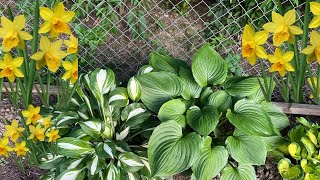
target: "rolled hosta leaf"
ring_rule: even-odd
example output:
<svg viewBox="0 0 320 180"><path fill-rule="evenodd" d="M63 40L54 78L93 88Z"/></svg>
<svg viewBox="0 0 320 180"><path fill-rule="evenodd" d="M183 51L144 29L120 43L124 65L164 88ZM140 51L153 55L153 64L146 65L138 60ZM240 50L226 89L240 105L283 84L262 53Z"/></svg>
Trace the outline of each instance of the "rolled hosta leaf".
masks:
<svg viewBox="0 0 320 180"><path fill-rule="evenodd" d="M198 107L197 106L193 106L189 108L189 109L186 116L188 125L193 129L200 134L204 136L208 136L216 127L219 121L221 115L215 107L211 106L205 106L202 110Z"/></svg>
<svg viewBox="0 0 320 180"><path fill-rule="evenodd" d="M131 77L128 82L127 87L128 94L131 99L135 102L139 101L141 97L141 86L139 82L135 77Z"/></svg>
<svg viewBox="0 0 320 180"><path fill-rule="evenodd" d="M143 104L139 103L134 103L127 106L123 109L121 113L121 117L122 121L126 121L125 124L125 125L131 127L129 128L133 129L141 127L139 125L148 119L151 115L151 114Z"/></svg>
<svg viewBox="0 0 320 180"><path fill-rule="evenodd" d="M57 180L79 180L84 179L85 173L84 168L80 169L74 168L76 169L70 169L63 172L57 177Z"/></svg>
<svg viewBox="0 0 320 180"><path fill-rule="evenodd" d="M158 177L167 176L171 176L175 174L179 173L191 167L197 159L199 155L202 143L202 139L198 134L194 132L188 134L184 136L182 133L182 128L177 122L173 121L168 121L163 123L156 127L151 136L149 141L148 148L148 155L151 171L152 176L160 176Z"/></svg>
<svg viewBox="0 0 320 180"><path fill-rule="evenodd" d="M195 80L201 87L205 87L209 84L222 84L225 80L227 76L228 68L227 70L227 65L223 58L215 51L213 47L210 46L210 44L206 44L200 48L195 55L192 60L192 70L193 76Z"/></svg>
<svg viewBox="0 0 320 180"><path fill-rule="evenodd" d="M80 121L79 116L76 112L72 111L67 111L69 112L63 112L58 116L54 119L52 120L56 122L56 126L60 127L76 123L76 122Z"/></svg>
<svg viewBox="0 0 320 180"><path fill-rule="evenodd" d="M41 159L41 163L38 166L39 168L44 169L52 169L57 167L60 163L64 157L65 156L59 155L54 156L51 154L47 154L48 159L44 158Z"/></svg>
<svg viewBox="0 0 320 180"><path fill-rule="evenodd" d="M265 163L267 153L266 146L262 138L262 137L246 135L243 132L237 133L238 130L236 130L233 136L229 136L226 140L226 146L232 158L236 160L238 162L242 164L259 165L264 165Z"/></svg>
<svg viewBox="0 0 320 180"><path fill-rule="evenodd" d="M200 153L200 155L198 159L194 165L192 167L193 175L194 175L196 179L206 180L210 180L214 177L218 175L223 168L224 168L228 161L228 156L229 158L228 151L223 146L219 146L211 147L211 143L212 141L211 137L207 137L204 142L204 146Z"/></svg>
<svg viewBox="0 0 320 180"><path fill-rule="evenodd" d="M312 141L307 138L308 137L303 137L302 136L301 141L306 149L307 149L308 154L311 156L315 153L316 149L316 148L312 142Z"/></svg>
<svg viewBox="0 0 320 180"><path fill-rule="evenodd" d="M90 175L93 176L98 171L98 167L99 157L96 155L95 154L92 158L92 159L89 163L89 167L88 167Z"/></svg>
<svg viewBox="0 0 320 180"><path fill-rule="evenodd" d="M186 119L184 114L189 107L189 103L186 101L182 99L173 99L163 104L160 109L158 115L159 120L163 122L171 120L178 122L182 127L185 127L186 123Z"/></svg>
<svg viewBox="0 0 320 180"><path fill-rule="evenodd" d="M100 120L96 119L92 119L92 120L81 122L79 123L83 132L93 137L94 138L99 138L101 133L102 124L101 124Z"/></svg>
<svg viewBox="0 0 320 180"><path fill-rule="evenodd" d="M127 89L122 87L117 87L119 88L115 88L112 92L111 90L109 101L109 104L112 106L123 107L127 106L129 102L128 96Z"/></svg>
<svg viewBox="0 0 320 180"><path fill-rule="evenodd" d="M224 86L227 93L231 95L232 96L236 96L243 97L252 95L256 92L257 92L260 87L259 81L258 81L257 77L233 77L228 79L227 80Z"/></svg>
<svg viewBox="0 0 320 180"><path fill-rule="evenodd" d="M106 178L104 179L111 180L121 180L121 173L119 168L112 163L109 163L108 167L107 168Z"/></svg>
<svg viewBox="0 0 320 180"><path fill-rule="evenodd" d="M166 72L152 72L150 73L137 76L137 78L141 85L142 89L142 94L141 98L142 102L146 105L147 108L154 112L158 112L163 103L164 103L171 99L181 95L183 88L180 78L174 74Z"/></svg>
<svg viewBox="0 0 320 180"><path fill-rule="evenodd" d="M207 105L211 105L215 107L220 111L218 112L226 112L227 110L228 109L232 107L232 98L229 94L222 90L215 92L208 97L208 100Z"/></svg>
<svg viewBox="0 0 320 180"><path fill-rule="evenodd" d="M106 142L102 142L97 145L96 148L96 154L101 158L110 158L114 159L114 157L116 153L116 146L114 142L113 141L107 140Z"/></svg>
<svg viewBox="0 0 320 180"><path fill-rule="evenodd" d="M150 63L152 67L153 67L155 71L164 71L173 73L177 74L179 71L181 66L182 67L188 68L188 64L185 62L178 59L173 58L169 56L165 56L160 54L156 52L152 52L151 55Z"/></svg>
<svg viewBox="0 0 320 180"><path fill-rule="evenodd" d="M262 109L261 105L257 104L254 101L243 99L237 102L234 107L234 111L228 110L226 115L230 122L238 129L244 132L249 135L253 135L262 136L266 137L276 135L273 125L270 118L266 112Z"/></svg>
<svg viewBox="0 0 320 180"><path fill-rule="evenodd" d="M138 171L144 167L144 164L139 157L135 154L131 152L122 152L118 157L121 164L121 167L127 171L133 173Z"/></svg>
<svg viewBox="0 0 320 180"><path fill-rule="evenodd" d="M221 177L221 180L256 180L256 176L254 168L250 165L241 164L237 167L233 167L230 165L227 166L223 169Z"/></svg>
<svg viewBox="0 0 320 180"><path fill-rule="evenodd" d="M91 146L89 142L81 140L76 138L70 137L65 137L67 138L62 138L57 140L57 142L58 150L59 154L70 157L74 157L77 158L82 157L93 152L94 152L94 150Z"/></svg>
<svg viewBox="0 0 320 180"><path fill-rule="evenodd" d="M286 179L291 180L295 180L302 179L302 178L304 174L300 166L296 166L292 165L290 160L286 158L284 158L278 162L278 170L283 178Z"/></svg>
<svg viewBox="0 0 320 180"><path fill-rule="evenodd" d="M181 68L180 67L179 76L181 78L184 88L184 89L182 93L182 97L187 100L194 98L194 99L199 98L202 90L202 87L197 84L194 79L192 75L192 73L189 69Z"/></svg>
<svg viewBox="0 0 320 180"><path fill-rule="evenodd" d="M137 74L139 75L144 74L146 74L152 72L154 70L152 66L148 65L145 65L143 66L139 69Z"/></svg>
<svg viewBox="0 0 320 180"><path fill-rule="evenodd" d="M266 111L268 115L271 119L271 121L273 125L276 129L280 131L289 126L290 124L289 120L285 113L282 112L280 108L270 102L262 102L261 104L262 108Z"/></svg>

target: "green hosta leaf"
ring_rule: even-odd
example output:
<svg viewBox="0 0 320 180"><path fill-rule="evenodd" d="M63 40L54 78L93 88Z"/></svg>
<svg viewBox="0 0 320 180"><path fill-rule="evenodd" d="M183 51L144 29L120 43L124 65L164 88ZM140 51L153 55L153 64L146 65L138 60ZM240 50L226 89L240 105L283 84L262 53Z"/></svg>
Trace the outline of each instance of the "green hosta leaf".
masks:
<svg viewBox="0 0 320 180"><path fill-rule="evenodd" d="M280 131L289 126L290 124L289 120L285 113L282 112L280 108L270 102L262 102L261 104L262 108L266 111L270 118L273 125L276 129Z"/></svg>
<svg viewBox="0 0 320 180"><path fill-rule="evenodd" d="M119 88L116 88L112 91L110 93L109 104L113 106L122 107L124 107L128 105L129 101L128 96L127 89L122 87L117 87Z"/></svg>
<svg viewBox="0 0 320 180"><path fill-rule="evenodd" d="M58 152L63 155L65 156L78 158L84 156L93 152L94 150L91 146L89 142L80 140L80 139L75 138L71 137L65 137L67 138L62 138L57 140Z"/></svg>
<svg viewBox="0 0 320 180"><path fill-rule="evenodd" d="M189 108L189 109L186 116L188 125L197 132L202 135L205 136L209 135L216 127L219 121L221 115L215 107L211 106L205 106L202 110L198 107L197 106L193 106Z"/></svg>
<svg viewBox="0 0 320 180"><path fill-rule="evenodd" d="M307 132L306 128L304 126L300 125L296 126L289 131L288 135L290 139L291 142L297 142L300 146L304 146L303 145L300 140L301 140L301 138L305 136Z"/></svg>
<svg viewBox="0 0 320 180"><path fill-rule="evenodd" d="M254 101L243 99L237 102L234 107L234 111L228 110L226 115L230 122L238 129L244 132L249 135L255 135L268 137L269 136L277 135L275 132L273 125L270 118L267 114L262 108L261 105L257 104Z"/></svg>
<svg viewBox="0 0 320 180"><path fill-rule="evenodd" d="M144 167L144 164L139 157L135 154L131 152L122 152L118 157L121 164L121 167L125 169L128 173L129 172L133 173L138 171Z"/></svg>
<svg viewBox="0 0 320 180"><path fill-rule="evenodd" d="M260 85L257 79L257 77L232 77L226 81L224 86L227 93L233 96L238 96L242 97L249 96L255 93L260 87Z"/></svg>
<svg viewBox="0 0 320 180"><path fill-rule="evenodd" d="M183 88L180 78L174 74L166 72L150 72L152 73L145 74L138 76L137 77L137 78L141 85L142 89L142 95L141 99L143 103L147 106L147 108L154 112L158 112L163 103L167 102L167 101L180 95L182 94Z"/></svg>
<svg viewBox="0 0 320 180"><path fill-rule="evenodd" d="M185 127L186 123L186 119L184 114L189 107L189 103L186 101L182 99L173 99L163 104L160 109L158 115L159 120L160 120L163 122L171 120L178 122L182 127Z"/></svg>
<svg viewBox="0 0 320 180"><path fill-rule="evenodd" d="M279 136L272 136L268 137L263 137L263 139L266 145L267 151L271 151L276 149L287 142L283 137Z"/></svg>
<svg viewBox="0 0 320 180"><path fill-rule="evenodd" d="M47 154L48 159L44 158L41 159L41 163L38 166L39 168L44 169L53 169L57 167L60 163L62 160L64 156L59 155L55 156L54 156L51 154Z"/></svg>
<svg viewBox="0 0 320 180"><path fill-rule="evenodd" d="M151 55L150 63L156 72L157 71L164 71L173 73L177 74L179 71L180 67L183 67L188 68L188 64L185 62L171 57L162 55L156 52L152 52Z"/></svg>
<svg viewBox="0 0 320 180"><path fill-rule="evenodd" d="M259 165L264 165L265 163L267 153L266 146L262 138L262 137L246 135L238 130L236 130L233 136L229 136L226 140L226 146L232 158L236 160L238 162L242 164Z"/></svg>
<svg viewBox="0 0 320 180"><path fill-rule="evenodd" d="M76 112L72 111L67 111L69 112L63 112L52 121L55 121L56 122L56 126L60 127L73 124L79 121L80 121L79 116Z"/></svg>
<svg viewBox="0 0 320 180"><path fill-rule="evenodd" d="M143 65L145 66L142 66L139 70L137 74L139 75L144 74L146 74L152 72L154 70L152 66L148 65Z"/></svg>
<svg viewBox="0 0 320 180"><path fill-rule="evenodd" d="M101 133L102 124L101 123L98 119L92 119L92 120L81 122L79 123L83 132L93 137L94 138L99 138Z"/></svg>
<svg viewBox="0 0 320 180"><path fill-rule="evenodd" d="M250 165L241 164L237 167L233 167L230 165L227 166L223 169L221 177L221 180L256 180L256 176L254 168Z"/></svg>
<svg viewBox="0 0 320 180"><path fill-rule="evenodd" d="M211 147L211 143L212 141L211 137L207 137L204 142L204 146L197 161L196 162L192 167L193 174L196 178L197 179L206 180L210 180L214 177L218 175L220 171L224 168L228 161L228 156L229 158L228 151L223 146L219 146Z"/></svg>
<svg viewBox="0 0 320 180"><path fill-rule="evenodd" d="M199 98L202 90L202 87L197 84L194 79L190 70L184 68L180 68L179 75L179 76L181 79L184 87L185 87L182 93L182 97L187 100L194 98L194 99Z"/></svg>
<svg viewBox="0 0 320 180"><path fill-rule="evenodd" d="M286 158L281 160L278 163L278 170L283 178L289 180L297 180L302 179L302 178L304 174L301 168L301 167L292 165L290 160Z"/></svg>
<svg viewBox="0 0 320 180"><path fill-rule="evenodd" d="M114 159L114 157L116 153L116 147L114 142L107 140L106 142L102 142L97 145L96 148L96 154L101 158L110 158Z"/></svg>
<svg viewBox="0 0 320 180"><path fill-rule="evenodd" d="M84 179L85 173L84 169L83 168L81 169L70 169L63 172L57 177L57 180L80 180Z"/></svg>
<svg viewBox="0 0 320 180"><path fill-rule="evenodd" d="M232 98L229 94L222 90L215 92L208 97L208 100L207 105L211 105L215 107L221 112L225 112L230 108L232 107Z"/></svg>
<svg viewBox="0 0 320 180"><path fill-rule="evenodd" d="M264 101L265 101L265 94L264 96L263 91L261 87L260 85L260 87L256 92L249 96L248 95L248 99L252 100L258 103L260 103ZM265 86L263 79L260 78L260 80L264 88L265 89L266 89ZM273 93L274 87L275 89L276 82L273 82L273 85L271 93L272 91ZM268 85L270 85L270 78L267 78Z"/></svg>
<svg viewBox="0 0 320 180"><path fill-rule="evenodd" d="M133 129L141 127L139 125L148 119L151 115L151 114L143 104L139 103L134 103L127 106L123 109L121 113L121 117L122 121L126 121L125 124L125 125L131 127L129 128Z"/></svg>
<svg viewBox="0 0 320 180"><path fill-rule="evenodd" d="M192 63L192 72L195 80L201 87L205 87L209 84L222 84L225 80L227 76L228 69L226 63L222 57L215 51L213 47L210 46L210 44L206 44L200 48L197 52L193 58Z"/></svg>
<svg viewBox="0 0 320 180"><path fill-rule="evenodd" d="M200 102L204 105L208 104L208 99L213 92L214 91L210 88L212 87L207 87L203 89L200 96Z"/></svg>
<svg viewBox="0 0 320 180"><path fill-rule="evenodd" d="M171 176L175 174L179 173L191 167L198 157L202 143L202 139L198 134L194 132L188 134L184 136L182 133L182 128L177 122L173 121L168 121L159 125L153 132L150 138L148 148L148 155L152 176Z"/></svg>
<svg viewBox="0 0 320 180"><path fill-rule="evenodd" d="M127 87L128 94L131 99L135 102L139 101L141 97L141 86L139 82L135 77L131 77L128 82Z"/></svg>

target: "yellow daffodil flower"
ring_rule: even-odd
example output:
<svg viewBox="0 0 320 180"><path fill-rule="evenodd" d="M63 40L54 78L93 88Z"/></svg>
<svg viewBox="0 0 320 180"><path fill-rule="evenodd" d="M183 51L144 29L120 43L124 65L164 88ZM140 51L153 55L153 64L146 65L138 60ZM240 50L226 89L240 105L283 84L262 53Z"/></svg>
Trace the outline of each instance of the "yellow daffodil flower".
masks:
<svg viewBox="0 0 320 180"><path fill-rule="evenodd" d="M51 117L45 117L47 118L43 118L43 121L42 119L41 124L45 127L43 128L48 129L50 127L52 127L50 126L54 123L51 121Z"/></svg>
<svg viewBox="0 0 320 180"><path fill-rule="evenodd" d="M50 9L45 7L41 7L40 10L40 15L45 21L45 23L40 27L39 32L40 33L45 33L50 32L50 37L53 38L57 37L60 33L70 34L71 32L69 25L67 23L71 21L73 18L75 14L73 11L65 11L65 8L62 2L56 5L53 9L53 10Z"/></svg>
<svg viewBox="0 0 320 180"><path fill-rule="evenodd" d="M311 45L309 46L308 46L302 50L302 53L308 55L307 62L310 63L317 60L320 65L320 34L316 31L312 31L310 37L310 41Z"/></svg>
<svg viewBox="0 0 320 180"><path fill-rule="evenodd" d="M65 52L60 50L61 47L63 42L62 40L59 40L52 43L50 43L50 41L47 37L43 36L40 40L40 51L37 52L31 56L31 59L33 59L37 61L36 67L39 69L46 65L47 65L49 70L54 73L59 69L61 63L61 59L65 58L67 55Z"/></svg>
<svg viewBox="0 0 320 180"><path fill-rule="evenodd" d="M11 125L5 125L6 132L4 134L5 137L11 137L11 140L14 142L16 142L19 137L21 132L25 130L23 129L25 128L19 127L18 121L16 120L12 120L12 121Z"/></svg>
<svg viewBox="0 0 320 180"><path fill-rule="evenodd" d="M265 31L261 31L256 33L252 25L246 25L243 32L242 39L242 56L248 60L251 65L257 64L256 63L256 61L257 57L262 58L267 58L267 54L265 49L260 45L263 45L265 43L268 38L268 33Z"/></svg>
<svg viewBox="0 0 320 180"><path fill-rule="evenodd" d="M67 49L68 56L70 54L77 54L78 52L78 39L71 34L70 36L70 40L65 40L64 43L68 48Z"/></svg>
<svg viewBox="0 0 320 180"><path fill-rule="evenodd" d="M25 44L24 40L31 40L32 36L28 33L24 31L22 31L25 27L25 25L26 21L24 16L22 15L16 17L13 21L13 22L5 17L1 17L1 24L2 28L0 28L0 38L4 39L3 40L2 43L2 47L4 52L8 52L13 48L18 46L19 48L23 49Z"/></svg>
<svg viewBox="0 0 320 180"><path fill-rule="evenodd" d="M71 80L69 81L73 84L77 81L78 77L78 59L75 59L72 63L68 61L66 61L62 62L62 64L64 68L66 71L67 72L63 75L62 79L66 80L69 79Z"/></svg>
<svg viewBox="0 0 320 180"><path fill-rule="evenodd" d="M20 143L16 142L15 145L15 147L13 149L16 153L17 156L23 155L24 157L26 154L29 150L30 149L24 146L26 146L26 142L24 141L23 141Z"/></svg>
<svg viewBox="0 0 320 180"><path fill-rule="evenodd" d="M11 150L12 152L12 149L8 144L9 141L7 137L5 137L1 139L0 142L0 155L2 155L6 157L7 157L10 155L8 154Z"/></svg>
<svg viewBox="0 0 320 180"><path fill-rule="evenodd" d="M313 78L309 78L307 80L310 86L313 90L313 92L315 88L316 90L317 87L313 87L313 84L314 83L315 86L317 86L317 80L318 82L317 77L311 77ZM320 97L320 89L318 86L318 93L318 97ZM314 96L311 92L310 97L312 100L314 97ZM312 82L311 79L313 80L313 83Z"/></svg>
<svg viewBox="0 0 320 180"><path fill-rule="evenodd" d="M48 138L48 142L56 142L56 140L60 138L59 133L58 135L59 131L60 130L56 130L53 128L51 128L49 132L46 133L46 135L49 139Z"/></svg>
<svg viewBox="0 0 320 180"><path fill-rule="evenodd" d="M309 24L309 28L318 28L320 25L320 3L316 2L310 2L310 9L311 11L314 15L314 17Z"/></svg>
<svg viewBox="0 0 320 180"><path fill-rule="evenodd" d="M22 57L18 57L14 59L13 59L10 53L6 53L4 56L4 60L0 60L0 69L2 69L0 72L0 78L6 77L8 78L10 82L14 82L17 76L18 77L24 77L24 75L20 69L18 68L21 66L23 62L23 58Z"/></svg>
<svg viewBox="0 0 320 180"><path fill-rule="evenodd" d="M30 133L29 139L35 140L34 141L38 139L40 141L44 141L45 135L44 137L45 129L43 128L41 128L41 124L38 124L36 127L32 125L29 125L29 129L31 134Z"/></svg>
<svg viewBox="0 0 320 180"><path fill-rule="evenodd" d="M285 75L287 70L288 71L294 71L294 69L290 62L293 58L294 56L294 52L290 51L283 53L282 49L281 48L277 48L274 55L268 55L268 59L272 64L270 70L270 72L279 72L279 73L283 78Z"/></svg>
<svg viewBox="0 0 320 180"><path fill-rule="evenodd" d="M30 123L35 124L37 123L37 121L43 118L39 113L40 113L40 107L34 107L33 105L29 105L27 110L22 111L22 113L23 117L27 118L26 125L29 125Z"/></svg>
<svg viewBox="0 0 320 180"><path fill-rule="evenodd" d="M303 31L297 26L292 25L295 23L296 19L296 13L294 10L290 10L283 16L275 12L272 12L272 22L266 23L263 27L266 31L274 33L273 38L273 44L278 47L279 46L284 42L287 41L292 44L295 43L295 35L299 35L303 33Z"/></svg>

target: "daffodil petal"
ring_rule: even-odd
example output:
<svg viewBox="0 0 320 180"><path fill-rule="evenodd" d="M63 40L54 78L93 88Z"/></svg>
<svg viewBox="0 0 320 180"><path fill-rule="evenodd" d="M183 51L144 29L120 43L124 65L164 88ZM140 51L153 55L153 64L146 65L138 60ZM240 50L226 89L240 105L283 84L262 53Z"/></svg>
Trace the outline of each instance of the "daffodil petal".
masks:
<svg viewBox="0 0 320 180"><path fill-rule="evenodd" d="M63 3L61 2L57 4L54 8L54 15L58 17L62 18L65 12Z"/></svg>
<svg viewBox="0 0 320 180"><path fill-rule="evenodd" d="M30 57L32 59L37 61L43 59L44 55L44 52L40 51L37 52Z"/></svg>
<svg viewBox="0 0 320 180"><path fill-rule="evenodd" d="M13 66L16 67L20 67L22 65L24 58L22 57L17 57L19 58L15 58L13 61Z"/></svg>
<svg viewBox="0 0 320 180"><path fill-rule="evenodd" d="M295 42L295 36L292 34L290 34L288 41L290 44L294 44Z"/></svg>
<svg viewBox="0 0 320 180"><path fill-rule="evenodd" d="M255 54L254 56L250 57L247 58L248 61L250 65L255 65L257 60L257 58Z"/></svg>
<svg viewBox="0 0 320 180"><path fill-rule="evenodd" d="M274 55L276 59L278 59L282 58L283 54L283 52L281 48L276 48Z"/></svg>
<svg viewBox="0 0 320 180"><path fill-rule="evenodd" d="M50 41L46 36L42 36L40 40L40 49L44 52L48 51L50 47L51 46Z"/></svg>
<svg viewBox="0 0 320 180"><path fill-rule="evenodd" d="M284 20L283 21L284 18L279 14L274 11L272 13L272 21L277 24L283 24Z"/></svg>
<svg viewBox="0 0 320 180"><path fill-rule="evenodd" d="M283 78L286 74L286 71L287 70L283 69L279 71L279 73Z"/></svg>
<svg viewBox="0 0 320 180"><path fill-rule="evenodd" d="M261 32L257 32L254 37L254 39L257 45L261 45L265 43L268 38L269 35L267 31L259 31Z"/></svg>
<svg viewBox="0 0 320 180"><path fill-rule="evenodd" d="M266 59L267 57L267 53L265 49L261 46L257 46L255 51L257 56L260 58Z"/></svg>
<svg viewBox="0 0 320 180"><path fill-rule="evenodd" d="M283 59L285 62L289 62L293 59L294 55L294 52L293 51L289 51L285 53L284 52Z"/></svg>
<svg viewBox="0 0 320 180"><path fill-rule="evenodd" d="M3 16L1 18L1 25L2 25L4 29L9 29L13 28L13 22L11 21L7 18Z"/></svg>
<svg viewBox="0 0 320 180"><path fill-rule="evenodd" d="M51 22L47 22L43 23L38 31L38 33L46 33L50 31L52 26Z"/></svg>
<svg viewBox="0 0 320 180"><path fill-rule="evenodd" d="M289 26L290 33L294 34L295 35L299 35L303 33L303 31L297 26Z"/></svg>
<svg viewBox="0 0 320 180"><path fill-rule="evenodd" d="M252 25L248 24L246 25L245 25L242 38L244 42L245 41L250 41L254 40L255 31Z"/></svg>
<svg viewBox="0 0 320 180"><path fill-rule="evenodd" d="M63 63L62 61L62 67L63 65L64 69L69 70L71 70L73 66L72 67L72 63L68 61L64 61Z"/></svg>
<svg viewBox="0 0 320 180"><path fill-rule="evenodd" d="M24 15L20 15L15 18L14 19L13 23L15 27L18 31L20 31L25 28L26 20L25 21L25 17Z"/></svg>
<svg viewBox="0 0 320 180"><path fill-rule="evenodd" d="M272 64L269 70L269 72L276 72L277 71L276 66L275 64Z"/></svg>
<svg viewBox="0 0 320 180"><path fill-rule="evenodd" d="M310 2L310 8L311 12L315 15L320 15L320 3L314 2Z"/></svg>
<svg viewBox="0 0 320 180"><path fill-rule="evenodd" d="M67 13L66 11L62 17L63 20L68 23L69 22L72 20L75 15L76 14L72 11L67 11Z"/></svg>
<svg viewBox="0 0 320 180"><path fill-rule="evenodd" d="M308 54L306 55L313 53L315 49L315 47L313 46L308 46L302 50L303 55L304 54Z"/></svg>
<svg viewBox="0 0 320 180"><path fill-rule="evenodd" d="M277 28L277 25L275 23L271 22L267 23L263 25L263 29L269 32L275 32Z"/></svg>
<svg viewBox="0 0 320 180"><path fill-rule="evenodd" d="M63 76L62 79L65 80L69 79L70 78L72 74L71 71L67 71Z"/></svg>
<svg viewBox="0 0 320 180"><path fill-rule="evenodd" d="M294 71L294 70L293 66L289 63L285 63L285 69L288 71L292 71L290 72Z"/></svg>
<svg viewBox="0 0 320 180"><path fill-rule="evenodd" d="M291 25L295 23L296 19L296 12L294 10L290 10L286 13L285 13L284 17L283 20L284 18L284 23L287 25Z"/></svg>
<svg viewBox="0 0 320 180"><path fill-rule="evenodd" d="M276 60L275 56L273 55L268 55L267 59L272 63L274 63Z"/></svg>
<svg viewBox="0 0 320 180"><path fill-rule="evenodd" d="M63 42L62 40L60 40L53 42L51 45L51 49L54 50L60 50L61 46L62 46Z"/></svg>
<svg viewBox="0 0 320 180"><path fill-rule="evenodd" d="M8 77L8 78L10 82L14 82L15 80L15 75L14 74Z"/></svg>
<svg viewBox="0 0 320 180"><path fill-rule="evenodd" d="M316 46L320 45L320 34L316 31L312 31L310 37L310 42L313 46L318 47Z"/></svg>
<svg viewBox="0 0 320 180"><path fill-rule="evenodd" d="M46 21L50 21L52 19L53 15L53 11L51 9L44 7L40 7L40 16Z"/></svg>
<svg viewBox="0 0 320 180"><path fill-rule="evenodd" d="M4 38L6 36L7 32L4 28L0 28L0 38Z"/></svg>
<svg viewBox="0 0 320 180"><path fill-rule="evenodd" d="M21 39L26 40L31 40L32 39L32 35L27 32L23 31L19 31L19 35Z"/></svg>
<svg viewBox="0 0 320 180"><path fill-rule="evenodd" d="M14 75L18 77L24 77L24 75L22 71L20 69L16 68L14 71Z"/></svg>
<svg viewBox="0 0 320 180"><path fill-rule="evenodd" d="M40 69L46 65L46 61L44 59L40 59L42 60L37 61L36 68L39 69Z"/></svg>
<svg viewBox="0 0 320 180"><path fill-rule="evenodd" d="M320 25L320 14L319 16L315 16L311 21L309 25L309 28L318 28Z"/></svg>
<svg viewBox="0 0 320 180"><path fill-rule="evenodd" d="M64 44L69 47L71 45L71 41L69 40L64 40Z"/></svg>

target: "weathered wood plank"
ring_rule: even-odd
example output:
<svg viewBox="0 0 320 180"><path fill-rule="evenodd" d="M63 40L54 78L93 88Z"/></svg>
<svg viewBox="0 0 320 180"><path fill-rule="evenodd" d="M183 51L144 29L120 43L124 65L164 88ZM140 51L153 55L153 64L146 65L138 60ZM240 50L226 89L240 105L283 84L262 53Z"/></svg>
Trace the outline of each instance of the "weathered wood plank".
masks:
<svg viewBox="0 0 320 180"><path fill-rule="evenodd" d="M304 104L290 103L276 102L272 102L280 108L283 109L281 110L287 114L302 115L320 116L320 105L314 105Z"/></svg>
<svg viewBox="0 0 320 180"><path fill-rule="evenodd" d="M57 94L57 90L56 86L52 86L52 84L49 89L51 95L52 94ZM11 92L11 90L8 82L4 82L4 86L5 86L8 88L9 92ZM40 85L36 84L35 86L39 89L40 93L41 91ZM35 87L34 87L32 91L33 93L37 93L37 91ZM7 92L6 91L5 87L4 87L3 86L2 90L3 93ZM14 91L16 87L16 83L13 83ZM46 85L44 85L44 88L46 88Z"/></svg>

